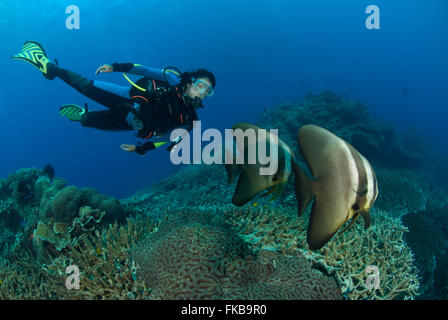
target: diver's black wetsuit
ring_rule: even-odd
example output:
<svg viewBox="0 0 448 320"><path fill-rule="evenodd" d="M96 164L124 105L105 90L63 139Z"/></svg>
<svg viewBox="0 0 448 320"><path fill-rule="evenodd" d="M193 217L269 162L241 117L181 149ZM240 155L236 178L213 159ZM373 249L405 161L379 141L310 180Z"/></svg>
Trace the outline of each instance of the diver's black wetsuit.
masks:
<svg viewBox="0 0 448 320"><path fill-rule="evenodd" d="M176 128L183 127L191 131L193 122L198 119L196 112L191 101L181 93L181 88L171 86L164 81L143 78L138 82L140 86L144 85L146 92L132 87L129 91L129 99L102 89L94 85L94 81L85 78L77 73L57 67L49 63L49 72L62 80L82 94L108 108L109 110L85 112L82 116L81 122L83 126L112 131L137 130L132 124L134 120L139 120L140 125L137 136L143 139L149 139L154 136L160 136ZM149 150L154 149L154 144L149 142L137 147L136 152L142 154ZM114 71L120 71L127 72L134 64L121 64L113 63Z"/></svg>

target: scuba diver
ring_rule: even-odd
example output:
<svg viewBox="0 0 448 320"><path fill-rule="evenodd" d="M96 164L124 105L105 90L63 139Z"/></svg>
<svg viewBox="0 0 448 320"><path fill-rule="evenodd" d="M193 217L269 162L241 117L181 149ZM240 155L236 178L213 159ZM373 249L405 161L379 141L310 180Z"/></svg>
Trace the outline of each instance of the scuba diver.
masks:
<svg viewBox="0 0 448 320"><path fill-rule="evenodd" d="M209 70L201 69L182 73L174 67L169 67L162 69L149 68L141 65L130 63L118 63L106 64L98 68L95 74L111 72L123 72L124 77L131 83L130 87L117 85L112 83L87 79L77 73L59 67L56 58L54 63L50 62L43 47L35 41L26 41L20 52L10 58L27 61L40 70L45 78L53 80L56 76L85 96L108 108L108 110L96 111L89 111L86 103L84 108L73 104L65 105L60 108L60 114L72 121L79 121L82 126L111 131L136 130L138 138L148 140L154 137L160 137L177 128L184 128L188 131L193 130L193 121L199 120L195 110L203 107L202 100L213 95L216 82L214 76ZM140 145L124 144L120 146L123 150L142 155L163 145L169 141L155 142L149 141ZM171 142L166 150L171 151L182 139L182 135ZM142 76L143 77L134 83L127 77L126 73Z"/></svg>

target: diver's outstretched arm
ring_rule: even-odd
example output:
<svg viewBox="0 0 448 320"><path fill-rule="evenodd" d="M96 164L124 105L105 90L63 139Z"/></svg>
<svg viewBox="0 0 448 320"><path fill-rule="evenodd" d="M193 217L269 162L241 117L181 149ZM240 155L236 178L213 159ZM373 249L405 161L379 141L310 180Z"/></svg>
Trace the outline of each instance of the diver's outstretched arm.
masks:
<svg viewBox="0 0 448 320"><path fill-rule="evenodd" d="M146 142L146 143L136 146L138 145L122 144L120 145L121 149L128 152L135 152L140 155L145 155L147 151L153 150L160 146L164 144L165 142L154 143L152 142Z"/></svg>
<svg viewBox="0 0 448 320"><path fill-rule="evenodd" d="M136 64L132 63L114 63L110 64L106 64L102 66L97 69L96 74L100 73L109 72L120 72L133 74L142 76L147 77L152 79L165 81L166 76L166 79L170 85L175 85L179 84L180 80L180 76L176 75L176 73L170 72L165 72L165 76L163 75L164 71L163 69L151 68Z"/></svg>

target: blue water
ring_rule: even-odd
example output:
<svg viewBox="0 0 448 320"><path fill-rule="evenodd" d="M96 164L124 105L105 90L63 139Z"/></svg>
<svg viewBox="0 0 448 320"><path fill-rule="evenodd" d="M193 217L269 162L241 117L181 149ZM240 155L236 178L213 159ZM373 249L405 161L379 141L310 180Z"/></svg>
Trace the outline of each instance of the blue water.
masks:
<svg viewBox="0 0 448 320"><path fill-rule="evenodd" d="M163 0L158 1L138 0L131 1L81 0L72 1L52 0L33 1L1 0L0 5L0 65L2 72L0 79L0 141L2 148L0 163L0 177L4 177L16 170L25 167L42 167L49 162L55 167L57 176L65 177L70 184L93 187L112 196L125 197L157 180L167 176L177 168L169 162L169 154L162 148L143 157L121 151L120 143L135 143L136 139L132 132L111 133L83 127L60 118L58 107L65 103L88 104L94 109L102 108L81 95L58 79L51 82L44 79L38 71L26 63L9 60L21 47L25 40L35 40L43 44L50 58L57 58L61 66L92 78L97 67L105 63L118 62L132 62L154 67L173 65L183 70L201 67L210 69L217 78L216 94L203 104L207 107L199 111L203 128L227 128L237 121L257 121L263 109L273 107L287 100L297 102L309 92L318 93L326 88L366 103L373 115L394 124L398 129L414 128L432 139L440 150L447 150L448 137L445 125L448 112L447 82L448 66L448 29L447 18L448 2L444 0L419 1L415 0L333 1L329 0L273 1L200 0L186 1ZM365 7L375 3L380 9L380 30L367 30L365 26ZM65 8L73 3L80 8L80 30L67 30ZM120 74L101 74L97 79L127 85Z"/></svg>

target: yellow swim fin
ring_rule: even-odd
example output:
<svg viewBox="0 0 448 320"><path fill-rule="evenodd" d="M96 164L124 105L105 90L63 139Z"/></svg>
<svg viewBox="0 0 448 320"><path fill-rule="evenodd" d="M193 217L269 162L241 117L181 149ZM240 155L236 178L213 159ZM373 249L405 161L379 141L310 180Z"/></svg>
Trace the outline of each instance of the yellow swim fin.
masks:
<svg viewBox="0 0 448 320"><path fill-rule="evenodd" d="M34 66L38 69L46 76L48 71L47 68L47 64L50 62L43 47L37 42L33 41L26 41L23 46L20 52L11 57L11 59L22 60L26 61Z"/></svg>

